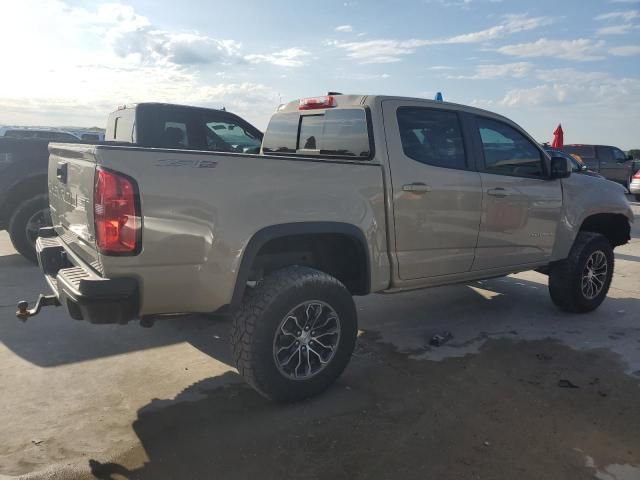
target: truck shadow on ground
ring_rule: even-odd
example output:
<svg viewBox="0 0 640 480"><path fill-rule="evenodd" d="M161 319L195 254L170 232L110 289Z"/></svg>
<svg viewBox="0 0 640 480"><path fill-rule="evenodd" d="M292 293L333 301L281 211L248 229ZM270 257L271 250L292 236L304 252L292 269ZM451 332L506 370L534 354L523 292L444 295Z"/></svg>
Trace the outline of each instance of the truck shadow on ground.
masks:
<svg viewBox="0 0 640 480"><path fill-rule="evenodd" d="M357 299L361 326L366 330L382 332L383 339L408 352L422 350L430 336L444 330L453 331L457 338L457 343L484 335L488 338L515 333L515 337L533 327L538 328L537 336L554 336L560 330L577 331L595 327L600 335L603 324L616 331L609 318L619 316L618 312L632 312L640 310L640 300L633 298L608 298L598 310L585 316L560 314L550 301L545 284L507 277L464 285L456 285L394 295L375 295ZM0 301L0 310L3 320L0 324L0 341L19 356L39 366L51 367L183 342L188 342L203 352L228 365L233 365L228 342L230 335L230 323L227 318L200 315L180 316L158 321L152 329L139 328L136 322L128 326L94 325L69 319L63 309L47 309L24 325L15 319L13 305ZM22 258L8 260L24 268ZM14 284L20 285L25 280L18 278ZM541 276L540 282L546 282L546 278ZM557 321L558 315L562 320L562 325Z"/></svg>
<svg viewBox="0 0 640 480"><path fill-rule="evenodd" d="M638 381L624 374L613 354L601 351L578 352L551 340L529 341L490 340L478 354L437 362L413 360L380 341L376 334L366 333L360 337L356 355L343 377L325 394L301 403L285 406L267 402L230 372L223 375L224 388L210 384L208 380L196 383L169 401L155 400L139 410L133 428L141 444L109 461L94 457L88 464L93 478L154 480L179 478L260 479L304 478L314 479L413 478L554 478L581 479L614 465L640 466L640 404L636 401ZM576 388L561 388L559 381L567 380Z"/></svg>

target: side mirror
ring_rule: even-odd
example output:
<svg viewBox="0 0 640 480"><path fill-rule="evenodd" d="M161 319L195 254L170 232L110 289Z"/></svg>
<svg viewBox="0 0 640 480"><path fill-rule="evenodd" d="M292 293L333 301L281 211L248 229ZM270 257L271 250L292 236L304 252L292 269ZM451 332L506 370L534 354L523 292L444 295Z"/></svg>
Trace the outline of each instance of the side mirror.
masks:
<svg viewBox="0 0 640 480"><path fill-rule="evenodd" d="M570 176L572 171L572 167L570 161L564 157L556 156L551 157L551 172L550 179L559 179L566 178Z"/></svg>

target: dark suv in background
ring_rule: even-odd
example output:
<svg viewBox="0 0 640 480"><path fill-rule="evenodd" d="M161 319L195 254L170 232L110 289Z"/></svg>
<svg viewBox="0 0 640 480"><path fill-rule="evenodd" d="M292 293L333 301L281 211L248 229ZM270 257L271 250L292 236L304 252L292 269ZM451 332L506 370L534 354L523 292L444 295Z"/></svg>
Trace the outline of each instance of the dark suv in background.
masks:
<svg viewBox="0 0 640 480"><path fill-rule="evenodd" d="M619 183L628 189L633 175L633 161L632 157L625 154L621 149L612 146L596 145L571 144L564 146L562 150L567 153L578 156L587 166L589 169L599 173L606 178L612 181Z"/></svg>

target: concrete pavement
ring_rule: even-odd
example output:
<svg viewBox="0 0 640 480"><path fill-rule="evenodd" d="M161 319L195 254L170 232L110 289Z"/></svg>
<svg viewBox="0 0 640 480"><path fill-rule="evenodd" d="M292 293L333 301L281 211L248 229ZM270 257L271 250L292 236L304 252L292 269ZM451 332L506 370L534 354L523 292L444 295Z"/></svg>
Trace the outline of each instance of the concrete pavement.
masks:
<svg viewBox="0 0 640 480"><path fill-rule="evenodd" d="M62 309L49 308L23 325L13 316L17 299L32 300L47 288L38 270L15 254L4 231L0 235L0 478L25 475L29 478L246 478L251 474L263 478L546 478L640 479L640 253L640 223L636 222L631 243L616 250L616 274L607 300L598 311L583 316L560 313L549 300L544 275L531 272L486 281L389 296L377 295L357 300L362 332L354 359L339 383L324 395L298 405L284 407L268 403L244 385L233 368L228 347L229 323L223 319L192 316L160 321L151 329L130 326L96 326L70 320ZM431 335L443 330L451 331L455 338L440 348L428 346ZM559 388L558 380L566 380L580 388Z"/></svg>

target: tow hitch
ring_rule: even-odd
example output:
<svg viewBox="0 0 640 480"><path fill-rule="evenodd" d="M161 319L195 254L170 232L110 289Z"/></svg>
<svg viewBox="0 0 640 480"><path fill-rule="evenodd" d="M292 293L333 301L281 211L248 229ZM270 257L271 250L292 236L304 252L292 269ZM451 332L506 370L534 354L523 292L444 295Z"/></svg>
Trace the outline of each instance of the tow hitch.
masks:
<svg viewBox="0 0 640 480"><path fill-rule="evenodd" d="M30 317L37 315L40 311L42 307L49 306L59 306L61 305L58 299L55 295L46 295L40 294L33 308L29 309L29 305L27 301L22 301L18 302L17 307L16 315L22 322L26 322Z"/></svg>

